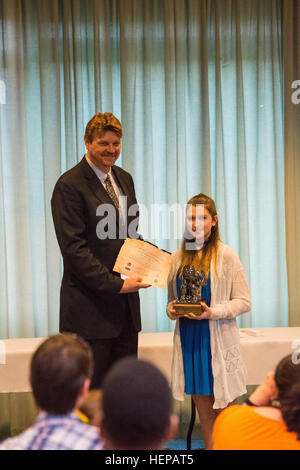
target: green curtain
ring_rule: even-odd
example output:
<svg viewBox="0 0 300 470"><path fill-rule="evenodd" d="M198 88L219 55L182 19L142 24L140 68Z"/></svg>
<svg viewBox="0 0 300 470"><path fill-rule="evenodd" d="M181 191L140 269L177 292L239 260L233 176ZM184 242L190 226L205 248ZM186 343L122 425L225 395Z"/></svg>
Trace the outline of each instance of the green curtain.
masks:
<svg viewBox="0 0 300 470"><path fill-rule="evenodd" d="M285 241L282 20L282 1L275 0L117 0L0 0L0 212L0 337L44 336L58 331L59 292L62 266L50 212L50 198L55 183L60 174L77 163L85 152L83 136L86 123L95 112L111 111L121 119L124 129L123 146L119 164L132 173L142 211L140 232L149 240L172 252L179 246L184 221L177 221L177 234L164 234L166 216L173 204L182 207L192 195L203 192L214 198L218 208L222 239L236 249L244 264L252 295L253 310L239 320L240 325L257 327L286 326L288 321L288 303ZM168 331L174 326L165 315L166 291L153 288L141 293L143 332ZM149 214L155 204L159 207L160 217L149 223Z"/></svg>

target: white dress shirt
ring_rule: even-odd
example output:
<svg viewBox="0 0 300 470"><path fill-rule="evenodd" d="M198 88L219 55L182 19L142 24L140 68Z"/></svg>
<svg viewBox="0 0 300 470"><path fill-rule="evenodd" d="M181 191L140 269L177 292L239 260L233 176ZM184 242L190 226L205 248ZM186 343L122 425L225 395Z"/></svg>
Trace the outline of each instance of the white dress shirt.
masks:
<svg viewBox="0 0 300 470"><path fill-rule="evenodd" d="M108 173L106 173L99 168L92 162L88 159L87 155L85 156L86 160L95 173L96 175L100 180L105 190L106 190L105 180L108 174L110 178L112 183L113 188L118 198L119 202L119 210L120 218L121 218L120 222L122 221L124 224L125 217L125 213L126 209L125 204L125 198L119 196L124 196L124 194L121 188L115 178L112 171L111 172L111 168Z"/></svg>

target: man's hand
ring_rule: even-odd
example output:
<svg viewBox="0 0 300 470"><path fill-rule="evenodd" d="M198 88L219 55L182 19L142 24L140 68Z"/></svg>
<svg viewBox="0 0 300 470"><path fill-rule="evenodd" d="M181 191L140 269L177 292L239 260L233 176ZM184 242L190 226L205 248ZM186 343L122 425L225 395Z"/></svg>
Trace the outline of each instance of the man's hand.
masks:
<svg viewBox="0 0 300 470"><path fill-rule="evenodd" d="M142 279L140 278L126 278L124 281L123 285L119 293L122 294L137 292L140 288L147 288L151 285L142 283Z"/></svg>

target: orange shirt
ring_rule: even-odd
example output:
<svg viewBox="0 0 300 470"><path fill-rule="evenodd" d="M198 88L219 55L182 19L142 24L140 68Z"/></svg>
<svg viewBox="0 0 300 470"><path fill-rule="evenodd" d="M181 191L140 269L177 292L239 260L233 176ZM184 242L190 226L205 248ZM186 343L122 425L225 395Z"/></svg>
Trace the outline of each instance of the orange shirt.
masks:
<svg viewBox="0 0 300 470"><path fill-rule="evenodd" d="M297 434L288 431L284 422L262 416L255 411L255 407L247 407L239 405L235 405L227 408L219 414L215 422L213 433L213 450L300 450L300 440L297 440Z"/></svg>

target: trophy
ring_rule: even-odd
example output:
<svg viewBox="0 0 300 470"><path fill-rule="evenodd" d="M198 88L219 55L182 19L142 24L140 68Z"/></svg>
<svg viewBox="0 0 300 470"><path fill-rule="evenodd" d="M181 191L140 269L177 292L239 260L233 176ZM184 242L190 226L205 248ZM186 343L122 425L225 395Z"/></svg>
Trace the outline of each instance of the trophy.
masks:
<svg viewBox="0 0 300 470"><path fill-rule="evenodd" d="M206 301L202 297L201 293L203 284L206 286L207 280L203 271L200 272L195 270L193 266L189 265L185 265L183 269L182 274L182 278L181 295L180 299L177 299L174 305L174 307L177 316L182 316L188 313L193 313L200 316L204 309L200 304L201 301L204 302Z"/></svg>

